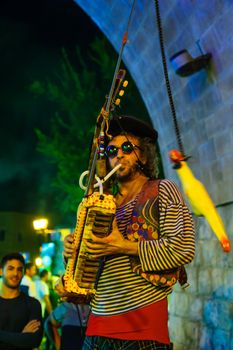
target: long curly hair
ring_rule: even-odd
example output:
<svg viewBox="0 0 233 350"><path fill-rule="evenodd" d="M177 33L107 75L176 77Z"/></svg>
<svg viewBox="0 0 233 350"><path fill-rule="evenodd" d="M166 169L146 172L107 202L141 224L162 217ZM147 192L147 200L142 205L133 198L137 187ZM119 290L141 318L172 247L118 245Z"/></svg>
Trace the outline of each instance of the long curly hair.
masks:
<svg viewBox="0 0 233 350"><path fill-rule="evenodd" d="M148 137L137 137L139 136L132 134L134 133L127 133L121 132L123 133L119 133L119 135L123 135L127 138L128 135L131 135L137 138L139 142L139 144L141 151L141 155L146 158L146 163L141 165L139 161L139 170L150 179L157 179L159 174L159 159L157 149L155 143ZM108 183L108 186L113 195L116 195L119 191L119 187L118 182L116 176L113 175ZM110 171L110 166L108 160L107 161L107 170ZM140 157L139 160L140 162Z"/></svg>
<svg viewBox="0 0 233 350"><path fill-rule="evenodd" d="M159 173L159 169L158 164L159 166L159 160L156 146L155 144L151 142L151 139L147 137L143 138L137 137L139 141L140 146L142 155L146 157L146 162L141 171L148 177L151 179L155 179L158 178Z"/></svg>

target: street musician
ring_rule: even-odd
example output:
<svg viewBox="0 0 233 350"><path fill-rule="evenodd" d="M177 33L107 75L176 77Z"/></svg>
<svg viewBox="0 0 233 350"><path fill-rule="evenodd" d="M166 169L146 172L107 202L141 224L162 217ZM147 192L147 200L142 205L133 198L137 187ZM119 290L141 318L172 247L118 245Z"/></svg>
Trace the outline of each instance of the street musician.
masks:
<svg viewBox="0 0 233 350"><path fill-rule="evenodd" d="M150 126L140 120L130 116L120 116L111 118L108 133L113 137L108 140L105 151L107 158L107 166L111 169L120 163L121 166L110 181L116 202L116 211L111 233L106 237L100 238L93 234L86 242L88 254L94 259L105 258L99 278L95 295L91 301L91 313L89 318L83 350L94 349L115 350L143 350L152 349L157 350L170 349L170 343L168 325L168 304L167 297L172 291L172 287L179 277L179 272L181 267L191 262L194 256L195 248L194 229L191 215L178 188L172 181L165 179L157 180L158 166L156 150L157 131ZM63 255L67 261L73 253L73 233L65 237Z"/></svg>

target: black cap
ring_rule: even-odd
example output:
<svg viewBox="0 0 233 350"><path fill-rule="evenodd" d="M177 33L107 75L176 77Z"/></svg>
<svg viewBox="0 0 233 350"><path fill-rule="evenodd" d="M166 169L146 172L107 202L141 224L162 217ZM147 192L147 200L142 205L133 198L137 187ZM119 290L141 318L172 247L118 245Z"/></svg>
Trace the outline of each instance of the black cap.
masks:
<svg viewBox="0 0 233 350"><path fill-rule="evenodd" d="M147 123L136 118L131 116L115 116L110 120L108 134L112 135L113 137L118 135L122 133L130 133L136 136L141 137L147 137L151 139L151 141L156 142L158 135L157 131Z"/></svg>

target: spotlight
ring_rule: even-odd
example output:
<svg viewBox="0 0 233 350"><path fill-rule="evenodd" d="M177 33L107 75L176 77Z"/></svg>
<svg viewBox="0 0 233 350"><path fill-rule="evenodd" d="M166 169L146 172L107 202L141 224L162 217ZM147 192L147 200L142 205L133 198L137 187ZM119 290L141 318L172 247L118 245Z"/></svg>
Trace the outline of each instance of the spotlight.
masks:
<svg viewBox="0 0 233 350"><path fill-rule="evenodd" d="M176 74L181 75L179 76L185 77L195 73L200 70L204 68L206 68L209 63L212 56L210 53L204 54L199 56L195 58L192 57L186 49L185 49L178 52L171 57L170 60L175 70Z"/></svg>

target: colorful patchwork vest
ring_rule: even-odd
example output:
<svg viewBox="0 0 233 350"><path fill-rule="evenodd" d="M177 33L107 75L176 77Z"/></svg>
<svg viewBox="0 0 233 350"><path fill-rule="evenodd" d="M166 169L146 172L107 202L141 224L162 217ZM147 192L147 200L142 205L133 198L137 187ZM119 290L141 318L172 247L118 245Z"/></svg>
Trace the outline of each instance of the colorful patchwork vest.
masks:
<svg viewBox="0 0 233 350"><path fill-rule="evenodd" d="M149 180L144 185L138 196L136 203L134 207L131 220L126 230L127 238L131 241L156 240L160 238L159 223L159 186L160 180ZM140 275L154 285L162 287L170 287L176 283L178 279L182 287L187 284L187 275L183 266L169 270L151 272L142 271L142 267L138 256L130 256L132 271Z"/></svg>

